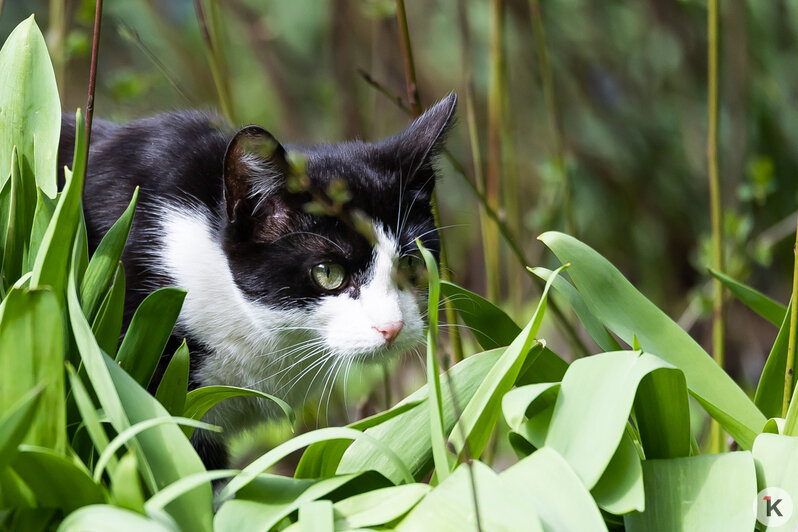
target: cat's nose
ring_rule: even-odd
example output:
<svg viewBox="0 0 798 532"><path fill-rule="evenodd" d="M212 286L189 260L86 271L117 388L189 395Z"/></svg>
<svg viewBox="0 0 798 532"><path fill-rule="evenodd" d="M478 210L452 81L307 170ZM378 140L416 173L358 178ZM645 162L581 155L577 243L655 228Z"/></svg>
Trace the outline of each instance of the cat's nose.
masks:
<svg viewBox="0 0 798 532"><path fill-rule="evenodd" d="M391 322L387 322L377 326L372 327L383 336L383 337L389 346L398 335L402 329L404 324L403 321L395 321Z"/></svg>

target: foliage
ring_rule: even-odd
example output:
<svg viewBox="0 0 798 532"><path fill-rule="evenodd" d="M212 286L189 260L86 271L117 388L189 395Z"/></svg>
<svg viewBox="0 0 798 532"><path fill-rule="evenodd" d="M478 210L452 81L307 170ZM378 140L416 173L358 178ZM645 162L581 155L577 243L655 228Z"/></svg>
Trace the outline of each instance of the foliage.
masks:
<svg viewBox="0 0 798 532"><path fill-rule="evenodd" d="M791 370L784 345L789 312L735 279L718 277L758 313L784 318L755 400L751 399L688 334L637 290L609 261L578 239L552 231L539 237L564 264L558 270L532 269L547 282L526 327L521 328L496 305L452 283L440 284L434 259L426 252L430 298L427 384L385 412L343 427L324 427L289 438L239 470L206 471L181 425L198 430L218 430L197 420L217 402L236 395L254 394L277 403L293 425L293 411L279 399L238 388L216 387L188 391L189 356L185 344L175 354L155 397L146 391L182 303L184 292L172 287L155 292L140 305L117 351L125 272L119 260L135 210L136 198L89 259L81 206L86 154L81 112L77 113L75 160L62 191L49 203L49 175L40 176L35 154L56 150L59 121L38 118L59 105L55 90L41 90L20 113L21 128L38 142L5 145L10 167L0 194L2 261L0 317L0 526L9 530L236 530L464 529L549 530L753 530L756 518L750 510L761 487L780 487L796 494L795 400L786 413L777 410ZM568 364L537 337L550 289L563 294L602 351ZM439 372L437 345L438 292L460 299L462 320L475 330L480 347L458 364ZM0 53L3 62L26 58L16 69L16 87L34 72L49 78L49 59L43 46L22 46L42 39L32 18L22 23ZM700 431L692 421L704 411L724 426L741 451L702 455ZM518 460L498 473L485 457L492 440L504 437L504 424ZM293 477L267 472L289 454L306 449ZM11 138L16 122L2 122L0 139ZM0 116L17 103L0 95ZM230 480L214 491L212 481Z"/></svg>

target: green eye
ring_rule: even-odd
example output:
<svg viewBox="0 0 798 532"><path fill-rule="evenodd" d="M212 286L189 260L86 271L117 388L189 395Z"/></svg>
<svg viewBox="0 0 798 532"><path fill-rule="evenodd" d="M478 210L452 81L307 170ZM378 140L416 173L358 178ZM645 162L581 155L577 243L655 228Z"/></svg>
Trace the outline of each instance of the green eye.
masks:
<svg viewBox="0 0 798 532"><path fill-rule="evenodd" d="M311 276L318 286L325 290L335 290L339 288L343 285L345 278L345 270L343 266L335 263L323 263L315 265L311 269Z"/></svg>

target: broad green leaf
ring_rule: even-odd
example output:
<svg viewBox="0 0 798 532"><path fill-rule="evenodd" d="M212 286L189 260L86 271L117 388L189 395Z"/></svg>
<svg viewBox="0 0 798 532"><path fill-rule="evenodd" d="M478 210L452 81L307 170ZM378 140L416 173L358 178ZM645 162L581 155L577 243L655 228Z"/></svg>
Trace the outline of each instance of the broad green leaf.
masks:
<svg viewBox="0 0 798 532"><path fill-rule="evenodd" d="M753 510L757 487L754 464L750 451L659 460L647 460L643 462L645 492L646 496L645 511L624 516L625 529L629 532L686 532L714 530L728 532L750 532L754 529L755 517Z"/></svg>
<svg viewBox="0 0 798 532"><path fill-rule="evenodd" d="M326 478L334 475L346 450L352 444L351 440L328 440L310 445L303 453L295 472L295 478ZM426 397L419 400L400 404L389 410L382 412L347 425L350 428L362 431L385 422L413 408L426 401Z"/></svg>
<svg viewBox="0 0 798 532"><path fill-rule="evenodd" d="M568 302L576 314L580 322L591 337L605 352L622 350L616 339L610 334L603 325L588 309L579 293L567 280L562 277L555 277L553 285L556 291L561 293ZM555 273L545 268L537 267L535 268L529 268L529 271L546 281Z"/></svg>
<svg viewBox="0 0 798 532"><path fill-rule="evenodd" d="M151 519L135 512L115 506L107 505L91 505L83 507L67 516L58 528L58 532L108 532L111 523L114 532L177 532L180 530L175 526L171 526Z"/></svg>
<svg viewBox="0 0 798 532"><path fill-rule="evenodd" d="M203 472L204 467L194 448L177 425L173 423L167 423L153 428L136 436L136 440L141 450L138 460L139 464L146 463L155 481L155 485L150 485L150 489L158 489L190 475ZM133 424L150 419L169 416L161 404L137 383L109 357L104 356L104 361L113 381L128 418ZM210 482L198 486L167 506L166 510L183 529L202 531L211 529L212 515L212 496Z"/></svg>
<svg viewBox="0 0 798 532"><path fill-rule="evenodd" d="M95 483L85 469L77 466L73 460L46 448L27 446L22 446L12 464L14 470L33 492L40 507L60 508L68 512L85 505L105 502L106 496L101 486Z"/></svg>
<svg viewBox="0 0 798 532"><path fill-rule="evenodd" d="M18 146L24 179L36 179L36 183L49 198L56 195L56 166L58 143L60 132L60 101L53 70L44 39L32 15L12 30L0 52L0 132L0 169L9 169L11 152L6 150L12 146ZM3 172L0 176L0 184L5 183L7 176Z"/></svg>
<svg viewBox="0 0 798 532"><path fill-rule="evenodd" d="M110 289L105 296L92 325L92 331L100 348L109 355L115 356L120 338L124 314L124 301L126 284L123 264L120 262L117 266L116 272Z"/></svg>
<svg viewBox="0 0 798 532"><path fill-rule="evenodd" d="M163 509L178 500L187 494L207 485L211 482L218 480L230 478L240 472L239 470L227 469L215 470L197 472L179 479L168 485L156 493L149 499L145 503L145 512L152 517L161 520L168 518L168 514Z"/></svg>
<svg viewBox="0 0 798 532"><path fill-rule="evenodd" d="M148 295L136 310L131 321L116 357L117 364L123 368L142 386L147 387L153 375L176 322L186 294L185 290L172 287L159 289Z"/></svg>
<svg viewBox="0 0 798 532"><path fill-rule="evenodd" d="M325 500L316 500L300 506L299 511L298 529L304 532L333 532L335 528L334 524L333 509L332 502Z"/></svg>
<svg viewBox="0 0 798 532"><path fill-rule="evenodd" d="M798 438L773 434L760 434L755 440L752 452L755 464L757 476L757 492L767 488L781 488L793 497L793 513L787 522L779 527L769 527L768 530L794 530L798 521L798 512L796 507L798 503Z"/></svg>
<svg viewBox="0 0 798 532"><path fill-rule="evenodd" d="M481 530L497 530L535 532L543 530L526 490L520 491L506 484L503 479L484 464L475 460L470 466L466 464L460 466L444 481L429 493L396 527L397 532L424 530L476 530L477 517L474 504L476 499L479 512L479 524Z"/></svg>
<svg viewBox="0 0 798 532"><path fill-rule="evenodd" d="M121 432L133 423L152 418L168 416L166 410L111 359L101 352L86 321L78 300L75 272L71 271L69 279L68 303L73 332L87 373L103 409L117 432ZM137 436L138 464L144 479L150 489L154 491L180 478L205 470L194 448L176 425L167 423ZM168 506L167 510L181 528L188 530L204 531L211 529L211 488L209 484L199 487Z"/></svg>
<svg viewBox="0 0 798 532"><path fill-rule="evenodd" d="M751 449L755 435L759 433L766 419L744 392L687 333L634 288L615 267L588 246L571 237L560 233L548 232L539 237L557 256L562 262L572 264L569 274L589 310L609 329L630 345L635 335L645 351L659 356L683 371L690 391L701 404L744 449Z"/></svg>
<svg viewBox="0 0 798 532"><path fill-rule="evenodd" d="M421 252L426 264L428 279L428 314L426 372L428 387L428 398L430 421L429 431L431 438L433 460L438 481L444 480L449 475L451 458L445 443L446 436L444 432L444 418L441 393L440 372L437 354L438 320L438 313L440 286L440 281L435 258L417 239L416 243Z"/></svg>
<svg viewBox="0 0 798 532"><path fill-rule="evenodd" d="M773 345L766 361L756 390L754 402L763 414L769 418L781 417L785 414L782 410L785 382L785 375L787 360L788 341L790 326L790 310L792 305L791 301Z"/></svg>
<svg viewBox="0 0 798 532"><path fill-rule="evenodd" d="M189 418L166 416L162 417L145 419L133 425L122 431L112 440L109 443L96 462L93 475L95 481L100 482L104 471L105 467L121 447L128 444L138 435L145 431L165 424L172 423L180 425L185 425L217 432L221 432L221 428Z"/></svg>
<svg viewBox="0 0 798 532"><path fill-rule="evenodd" d="M440 285L442 294L447 298L474 335L480 345L483 349L488 350L506 346L510 344L521 332L521 328L502 310L486 299L451 282L441 281Z"/></svg>
<svg viewBox="0 0 798 532"><path fill-rule="evenodd" d="M26 268L29 271L33 269L36 258L48 226L54 214L57 203L57 201L49 197L37 188L36 191L36 206L30 233L30 238Z"/></svg>
<svg viewBox="0 0 798 532"><path fill-rule="evenodd" d="M131 450L120 459L118 466L111 475L111 496L114 503L118 506L135 511L139 513L143 513L145 500L138 470L138 466L135 452Z"/></svg>
<svg viewBox="0 0 798 532"><path fill-rule="evenodd" d="M120 217L111 227L101 240L89 263L82 281L80 297L84 313L89 321L93 321L99 306L113 279L131 228L138 197L138 187L136 187L129 205Z"/></svg>
<svg viewBox="0 0 798 532"><path fill-rule="evenodd" d="M287 455L312 443L330 439L343 439L362 440L371 445L387 458L400 472L402 480L406 483L414 483L412 475L400 457L384 443L375 439L366 433L344 427L328 427L309 432L296 436L264 454L250 464L224 487L216 499L222 501L232 496L239 490L254 480L257 476L271 467Z"/></svg>
<svg viewBox="0 0 798 532"><path fill-rule="evenodd" d="M567 371L568 365L562 358L545 346L540 353L534 357L527 356L516 381L516 386L545 382L560 382Z"/></svg>
<svg viewBox="0 0 798 532"><path fill-rule="evenodd" d="M636 424L646 459L686 457L690 455L690 418L688 394L684 374L680 371L654 371L640 382L634 402L634 409Z"/></svg>
<svg viewBox="0 0 798 532"><path fill-rule="evenodd" d="M400 518L412 509L431 489L428 484L416 483L379 489L356 495L340 501L334 504L334 508L336 519L335 525L337 529L348 529L361 528L384 525Z"/></svg>
<svg viewBox="0 0 798 532"><path fill-rule="evenodd" d="M82 115L79 110L76 116L75 161L72 171L64 170L66 183L59 197L54 213L46 230L33 266L31 286L49 285L60 298L67 284L67 277L70 270L69 263L75 231L82 219L81 199L85 173L85 133Z"/></svg>
<svg viewBox="0 0 798 532"><path fill-rule="evenodd" d="M549 405L553 406L560 389L560 383L555 382L531 384L516 388L505 394L502 399L502 412L509 427L517 432L527 417L531 418L543 410ZM538 446L536 442L530 442Z"/></svg>
<svg viewBox="0 0 798 532"><path fill-rule="evenodd" d="M369 428L365 432L391 448L411 470L416 480L422 480L430 471L432 466L431 445L429 430L429 402L425 401L417 407L374 427ZM446 372L441 380L441 395L443 399L444 427L448 433L454 425L457 413L461 412L491 368L497 361L504 349L502 348L469 356ZM338 474L355 473L370 469L378 471L396 483L401 482L403 477L396 467L377 450L369 448L368 443L355 441L346 451L337 470ZM426 385L401 401L400 405L429 397ZM454 387L454 393L450 388L450 384ZM456 408L453 402L454 398L457 402Z"/></svg>
<svg viewBox="0 0 798 532"><path fill-rule="evenodd" d="M542 448L504 471L499 476L503 489L522 494L526 504L530 504L539 517L544 530L563 532L577 532L606 531L606 527L596 503L567 462L555 451L549 448Z"/></svg>
<svg viewBox="0 0 798 532"><path fill-rule="evenodd" d="M64 396L63 353L64 338L61 309L55 296L49 289L14 289L10 291L0 307L0 412L6 412L32 389L41 383L44 387L30 427L23 441L29 444L42 446L64 452L66 448L66 413Z"/></svg>
<svg viewBox="0 0 798 532"><path fill-rule="evenodd" d="M553 276L546 284L534 314L524 329L507 348L494 366L490 370L469 402L452 431L449 440L460 457L466 453L475 458L479 458L492 433L501 409L501 398L514 384L527 357L537 357L544 346L538 344L533 350L532 346L546 310L547 295L554 278ZM558 273L566 267L563 266L554 273Z"/></svg>
<svg viewBox="0 0 798 532"><path fill-rule="evenodd" d="M640 383L652 373L679 371L652 354L629 351L619 351L596 355L578 360L572 363L561 384L545 443L562 455L589 489L594 487L615 453L625 429Z"/></svg>
<svg viewBox="0 0 798 532"><path fill-rule="evenodd" d="M156 399L162 404L171 415L175 416L184 414L188 387L190 358L187 344L184 340L170 360L155 394Z"/></svg>
<svg viewBox="0 0 798 532"><path fill-rule="evenodd" d="M722 282L724 286L730 290L740 301L756 313L774 325L779 327L787 314L787 308L781 304L764 294L744 284L721 272L708 268L709 273Z"/></svg>
<svg viewBox="0 0 798 532"><path fill-rule="evenodd" d="M629 434L629 425L622 436L617 449L602 475L591 491L592 496L601 509L616 515L620 515L635 511L643 511L645 504L645 497L643 489L643 475L640 457L635 444Z"/></svg>
<svg viewBox="0 0 798 532"><path fill-rule="evenodd" d="M17 446L22 442L32 423L33 418L43 386L40 385L32 389L7 410L3 412L3 416L0 420L0 471L4 470L17 453Z"/></svg>
<svg viewBox="0 0 798 532"><path fill-rule="evenodd" d="M101 453L107 448L109 441L107 434L100 421L93 401L71 364L67 364L67 372L70 383L70 390L74 401L77 407L84 426L96 450ZM116 456L112 456L109 461L109 468L112 473L115 471L117 464Z"/></svg>
<svg viewBox="0 0 798 532"><path fill-rule="evenodd" d="M185 399L184 416L188 418L200 419L215 405L223 400L234 397L254 397L260 399L267 400L276 404L284 412L292 426L295 422L295 415L292 408L284 401L274 396L260 391L231 386L214 385L202 387L193 390L188 393Z"/></svg>
<svg viewBox="0 0 798 532"><path fill-rule="evenodd" d="M224 503L214 519L214 528L217 532L268 531L304 503L322 498L333 500L337 500L390 486L390 482L381 475L373 471L367 471L363 473L333 477L316 481L294 479L277 475L262 474L238 492L235 499Z"/></svg>
<svg viewBox="0 0 798 532"><path fill-rule="evenodd" d="M13 469L9 467L5 467L0 473L0 509L7 509L14 508L18 512L23 509L34 508L36 504L35 496L30 489ZM14 530L13 526L8 528Z"/></svg>
<svg viewBox="0 0 798 532"><path fill-rule="evenodd" d="M12 149L11 166L10 194L8 207L2 266L3 275L6 287L12 285L23 275L28 250L30 231L33 215L33 207L35 200L35 192L31 185L26 183L20 172L16 146Z"/></svg>

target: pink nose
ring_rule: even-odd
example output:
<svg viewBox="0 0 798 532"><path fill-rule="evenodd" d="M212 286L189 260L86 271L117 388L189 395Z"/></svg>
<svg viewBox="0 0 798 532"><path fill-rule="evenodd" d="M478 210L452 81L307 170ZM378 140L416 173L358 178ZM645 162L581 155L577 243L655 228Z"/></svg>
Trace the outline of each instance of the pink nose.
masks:
<svg viewBox="0 0 798 532"><path fill-rule="evenodd" d="M403 321L395 321L393 322L387 322L382 324L378 326L373 326L374 329L382 335L388 345L390 345L393 341L399 334L403 327Z"/></svg>

